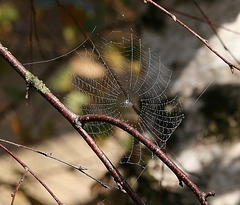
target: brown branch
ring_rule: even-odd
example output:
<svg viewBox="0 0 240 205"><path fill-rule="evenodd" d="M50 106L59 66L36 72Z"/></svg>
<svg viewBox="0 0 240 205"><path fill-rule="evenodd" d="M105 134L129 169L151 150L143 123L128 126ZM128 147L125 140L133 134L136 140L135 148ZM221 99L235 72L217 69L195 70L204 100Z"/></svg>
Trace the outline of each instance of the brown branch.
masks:
<svg viewBox="0 0 240 205"><path fill-rule="evenodd" d="M168 11L171 11L175 13L179 14L183 16L188 17L194 20L204 23L208 23L205 19L199 18L195 16L179 11L174 9L165 7ZM235 34L238 35L240 35L240 32L239 32L235 30L230 29L224 26L217 24L213 22L212 23L212 24L214 27L222 29Z"/></svg>
<svg viewBox="0 0 240 205"><path fill-rule="evenodd" d="M23 66L0 42L0 54L12 67L12 68L16 70L22 78L39 92L47 101L65 117L79 133L95 153L103 163L113 177L122 192L127 192L128 194L135 203L141 205L145 204L139 197L132 189L119 172L91 137L82 127L78 120L78 116L67 108L45 85L45 84L36 77Z"/></svg>
<svg viewBox="0 0 240 205"><path fill-rule="evenodd" d="M4 146L1 144L0 143L0 147L16 160L25 170L25 173L27 169L30 174L31 172L31 175L37 179L37 180L49 193L53 198L59 205L63 205L63 204L55 195L47 186L31 169L16 156L9 150Z"/></svg>
<svg viewBox="0 0 240 205"><path fill-rule="evenodd" d="M20 186L22 183L25 177L28 172L28 168L25 168L25 171L19 182L16 187L16 188L13 193L12 195L11 193L12 199L11 205L15 204L14 203L15 198L16 194L20 187Z"/></svg>
<svg viewBox="0 0 240 205"><path fill-rule="evenodd" d="M88 169L81 166L77 166L70 163L62 160L53 156L52 153L50 153L48 154L38 150L19 144L6 140L2 139L0 139L0 141L17 147L20 148L31 151L44 156L51 159L66 165L70 167L79 171L88 177L95 181L101 185L105 188L109 188L110 187L106 184L97 179L85 172L85 170L87 170Z"/></svg>
<svg viewBox="0 0 240 205"><path fill-rule="evenodd" d="M202 192L188 177L185 173L178 168L165 154L159 147L150 141L146 138L140 133L136 130L127 124L121 121L108 116L96 115L78 116L72 112L54 96L46 86L36 77L28 71L22 65L9 51L0 44L0 53L13 68L24 78L26 82L30 83L32 87L33 87L49 102L65 117L80 134L104 164L108 170L114 178L118 185L121 191L129 193L128 194L136 204L144 204L141 200L131 188L115 167L114 167L110 161L107 157L97 145L96 143L83 128L81 124L91 120L104 121L108 122L120 127L124 130L128 132L135 137L147 147L161 159L176 175L180 182L181 186L183 181L194 193L203 205L210 205L206 200L207 196L212 196L214 192L211 192L211 194Z"/></svg>
<svg viewBox="0 0 240 205"><path fill-rule="evenodd" d="M240 67L237 66L231 63L221 55L207 43L207 40L203 38L198 34L181 21L174 15L164 8L155 2L151 0L144 0L145 3L149 3L148 2L152 4L164 12L169 16L176 22L180 24L180 25L186 29L202 42L206 46L208 47L210 51L211 51L221 59L228 65L231 70L236 69L240 71Z"/></svg>
<svg viewBox="0 0 240 205"><path fill-rule="evenodd" d="M214 27L213 23L208 17L198 4L195 0L192 0L192 1L197 8L200 12L201 14L205 19L218 39L219 40L223 47L230 55L236 62L236 63L240 64L239 60L235 57L233 53L230 51L221 38Z"/></svg>
<svg viewBox="0 0 240 205"><path fill-rule="evenodd" d="M162 160L166 166L168 166L177 177L179 180L179 183L181 187L183 181L193 192L201 203L203 205L209 205L209 204L206 200L207 196L211 196L210 195L203 192L195 185L183 171L178 168L176 164L168 158L164 152L155 144L149 140L140 133L135 129L128 124L122 121L109 116L101 115L96 115L93 114L89 115L84 115L79 117L79 121L84 124L85 123L89 122L96 121L106 122L114 125L122 129L130 134L145 145L149 150L156 154L158 158ZM213 191L210 193L214 193Z"/></svg>

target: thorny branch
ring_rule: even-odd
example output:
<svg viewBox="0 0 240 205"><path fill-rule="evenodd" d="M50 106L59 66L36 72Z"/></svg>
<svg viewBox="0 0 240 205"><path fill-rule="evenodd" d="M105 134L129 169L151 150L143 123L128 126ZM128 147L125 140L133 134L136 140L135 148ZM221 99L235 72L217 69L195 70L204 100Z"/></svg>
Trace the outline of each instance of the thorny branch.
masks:
<svg viewBox="0 0 240 205"><path fill-rule="evenodd" d="M208 44L207 40L203 38L198 34L181 21L174 15L166 9L161 6L155 2L151 0L144 0L144 3L148 3L148 2L152 4L164 12L169 16L176 22L178 23L186 29L196 37L204 44L208 47L210 51L211 51L221 59L228 65L232 72L233 72L233 69L236 69L240 71L240 67L237 66L231 63L221 55L214 49Z"/></svg>
<svg viewBox="0 0 240 205"><path fill-rule="evenodd" d="M159 147L150 141L142 135L136 130L127 124L121 121L108 116L98 115L87 116L79 116L71 111L55 96L51 92L45 85L45 84L32 74L0 43L0 54L25 80L28 83L33 87L65 117L79 133L100 159L111 174L118 185L120 190L128 193L128 194L136 204L145 204L131 188L119 172L99 147L82 126L82 124L90 120L105 121L113 124L119 127L128 132L139 140L163 161L176 175L180 181L181 186L183 181L194 193L203 205L210 205L205 199L209 196L214 196L213 192L205 193L200 190L188 177L185 173L178 168L166 155ZM0 144L3 149L7 149L5 147ZM22 167L26 167L25 163ZM18 162L21 164L23 162ZM36 175L33 176L37 177Z"/></svg>

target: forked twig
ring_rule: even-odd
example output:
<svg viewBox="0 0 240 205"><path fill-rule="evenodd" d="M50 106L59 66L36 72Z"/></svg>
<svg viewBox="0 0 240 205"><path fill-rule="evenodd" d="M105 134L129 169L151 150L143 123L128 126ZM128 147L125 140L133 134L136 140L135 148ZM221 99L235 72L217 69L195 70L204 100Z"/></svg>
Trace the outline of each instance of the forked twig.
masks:
<svg viewBox="0 0 240 205"><path fill-rule="evenodd" d="M177 167L177 166L158 146L145 137L135 129L128 124L122 121L109 116L102 115L98 115L90 114L91 115L87 115L79 116L79 121L84 124L85 123L95 121L107 122L116 126L127 132L141 142L161 160L165 165L169 167L179 180L179 185L183 187L182 182L184 182L193 192L197 197L200 202L204 205L208 205L209 204L206 200L207 197L212 196L214 195L209 193L214 193L214 191L212 191L206 194L199 189L189 178L182 170Z"/></svg>
<svg viewBox="0 0 240 205"><path fill-rule="evenodd" d="M207 24L208 22L204 19L194 16L178 10L176 10L172 8L168 8L164 7L169 11L171 11L175 13L179 14L183 16L185 16L197 21ZM240 35L240 32L236 31L237 30L230 29L224 26L217 24L213 22L212 21L212 25L216 28L219 28L235 34L238 35Z"/></svg>
<svg viewBox="0 0 240 205"><path fill-rule="evenodd" d="M221 38L217 32L213 24L213 23L208 17L198 4L195 0L192 0L192 1L197 8L201 14L205 19L206 21L209 25L216 36L222 45L223 47L230 55L236 62L236 63L240 64L239 60L235 57L233 53L230 51Z"/></svg>
<svg viewBox="0 0 240 205"><path fill-rule="evenodd" d="M105 188L109 188L108 185L93 177L84 171L88 169L81 166L77 166L70 163L62 160L53 156L52 153L50 153L48 154L38 150L34 149L33 148L18 144L7 140L1 139L0 140L0 141L17 147L31 151L44 156L66 165L79 171L88 177L95 181L101 185Z"/></svg>
<svg viewBox="0 0 240 205"><path fill-rule="evenodd" d="M33 177L35 177L38 182L46 189L53 198L59 205L63 205L63 204L56 196L48 187L32 170L24 163L16 156L13 153L0 143L0 147L16 160L25 170L26 173L26 169ZM20 182L18 185L20 186ZM14 190L17 191L17 190L18 189Z"/></svg>
<svg viewBox="0 0 240 205"><path fill-rule="evenodd" d="M144 0L144 3L148 3L148 2L152 4L164 12L174 20L174 21L178 23L186 29L196 37L204 44L208 47L210 51L211 51L221 59L228 65L231 70L236 69L240 71L240 67L237 66L231 63L221 55L214 49L208 44L207 40L203 38L198 34L181 21L174 15L166 9L161 6L155 2L151 0Z"/></svg>
<svg viewBox="0 0 240 205"><path fill-rule="evenodd" d="M42 81L41 81L31 73L0 43L0 55L4 57L7 62L29 83L49 102L65 117L80 134L88 144L103 163L108 170L111 174L121 190L128 193L128 194L136 204L145 204L142 201L131 188L119 172L99 147L82 126L82 124L90 120L105 121L113 124L120 127L124 130L128 132L135 137L151 150L155 154L174 172L180 181L181 186L183 181L195 194L199 200L203 205L210 205L206 200L207 196L212 196L214 192L205 193L200 191L200 189L189 179L187 175L176 166L165 154L159 147L150 141L141 134L136 130L127 124L121 121L108 116L98 115L79 116L75 114L71 111L55 96L49 90Z"/></svg>
<svg viewBox="0 0 240 205"><path fill-rule="evenodd" d="M32 87L33 87L56 109L66 118L79 133L95 153L102 162L113 177L122 192L127 193L136 204L143 205L145 204L133 190L123 177L96 143L92 138L81 125L78 120L78 116L66 107L46 86L46 85L30 72L10 53L7 48L5 48L0 42L0 54L19 74L26 82L30 83Z"/></svg>
<svg viewBox="0 0 240 205"><path fill-rule="evenodd" d="M16 187L16 188L13 193L12 195L11 193L12 199L11 205L15 204L14 203L15 198L16 194L20 187L20 186L24 180L25 177L28 172L28 166L27 168L26 166L25 171L19 182Z"/></svg>

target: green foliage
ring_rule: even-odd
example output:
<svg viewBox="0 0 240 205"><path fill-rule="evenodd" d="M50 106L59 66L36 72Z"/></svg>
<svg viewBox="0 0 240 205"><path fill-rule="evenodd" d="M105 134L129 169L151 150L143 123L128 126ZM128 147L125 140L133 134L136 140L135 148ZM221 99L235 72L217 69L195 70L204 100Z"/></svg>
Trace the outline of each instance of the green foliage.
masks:
<svg viewBox="0 0 240 205"><path fill-rule="evenodd" d="M64 102L66 106L74 112L79 114L83 114L81 112L81 106L88 103L89 102L89 98L85 94L78 91L73 91L68 94L67 94L65 102Z"/></svg>
<svg viewBox="0 0 240 205"><path fill-rule="evenodd" d="M65 40L68 44L69 45L74 45L76 43L77 37L77 33L76 29L73 29L75 28L71 26L67 26L63 28L63 35L65 39Z"/></svg>
<svg viewBox="0 0 240 205"><path fill-rule="evenodd" d="M71 76L70 76L68 71L68 67L67 65L63 65L62 67L58 69L50 79L49 81L51 88L58 92L66 92L70 90L71 88Z"/></svg>
<svg viewBox="0 0 240 205"><path fill-rule="evenodd" d="M16 7L16 6L10 3L1 3L0 6L0 25L6 24L4 25L17 21L19 19L20 15L17 8Z"/></svg>

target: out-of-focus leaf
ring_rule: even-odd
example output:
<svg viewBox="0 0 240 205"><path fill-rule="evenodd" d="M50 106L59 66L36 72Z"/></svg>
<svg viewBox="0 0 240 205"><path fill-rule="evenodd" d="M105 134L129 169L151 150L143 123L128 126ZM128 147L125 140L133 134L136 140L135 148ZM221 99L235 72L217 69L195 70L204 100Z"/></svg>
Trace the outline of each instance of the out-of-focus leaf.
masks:
<svg viewBox="0 0 240 205"><path fill-rule="evenodd" d="M110 44L108 44L105 46L104 55L106 57L108 65L109 65L114 72L120 75L124 75L126 71L126 69L132 69L133 69L134 74L136 74L137 75L140 71L141 65L139 59L134 59L131 64L127 63L129 62L127 61L132 59L127 59L126 56L123 56L120 49L117 47ZM129 67L127 67L124 69L122 69L122 68L127 65L129 65ZM133 66L130 68L130 64L131 65ZM138 52L137 50L136 52Z"/></svg>
<svg viewBox="0 0 240 205"><path fill-rule="evenodd" d="M115 73L122 74L125 72L125 71L126 70L122 69L124 65L125 63L126 65L126 60L122 54L121 54L117 48L111 45L107 46L106 47L106 48L104 52L104 56L106 56L108 60L108 62L107 62Z"/></svg>
<svg viewBox="0 0 240 205"><path fill-rule="evenodd" d="M71 26L66 26L63 30L63 35L64 37L66 42L70 45L74 45L76 42L76 38L77 34L75 29Z"/></svg>
<svg viewBox="0 0 240 205"><path fill-rule="evenodd" d="M89 98L85 94L78 91L73 91L69 93L66 97L65 102L66 106L72 110L72 111L76 113L81 114L81 106L88 103L89 102Z"/></svg>
<svg viewBox="0 0 240 205"><path fill-rule="evenodd" d="M10 3L1 3L0 6L0 24L10 23L15 21L18 20L20 15L19 14L18 9L15 7L16 6Z"/></svg>
<svg viewBox="0 0 240 205"><path fill-rule="evenodd" d="M0 3L0 31L2 30L6 32L8 32L12 30L12 23L18 20L20 15L17 9L13 4L9 3Z"/></svg>
<svg viewBox="0 0 240 205"><path fill-rule="evenodd" d="M81 50L77 55L70 59L69 68L70 72L77 76L81 77L82 78L87 78L98 79L103 78L106 74L106 68L99 62L91 58L91 56L85 54L85 52L81 52ZM95 57L94 55L93 57ZM97 56L96 57L97 59Z"/></svg>
<svg viewBox="0 0 240 205"><path fill-rule="evenodd" d="M71 77L68 71L68 67L65 65L64 64L50 79L50 85L55 91L60 92L66 92L70 90L71 88Z"/></svg>

